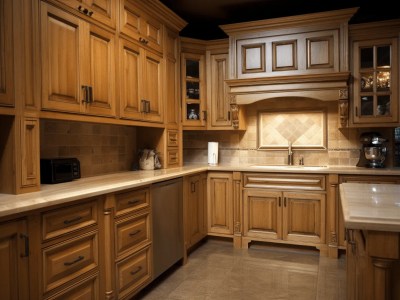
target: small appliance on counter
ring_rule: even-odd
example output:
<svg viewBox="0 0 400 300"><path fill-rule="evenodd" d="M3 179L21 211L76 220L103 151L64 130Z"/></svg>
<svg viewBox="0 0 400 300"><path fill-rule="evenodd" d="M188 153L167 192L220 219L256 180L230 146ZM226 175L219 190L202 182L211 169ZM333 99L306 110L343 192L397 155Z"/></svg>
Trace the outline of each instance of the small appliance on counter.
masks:
<svg viewBox="0 0 400 300"><path fill-rule="evenodd" d="M157 153L156 150L152 149L144 149L139 151L139 166L141 170L150 170L159 169L161 168L161 164Z"/></svg>
<svg viewBox="0 0 400 300"><path fill-rule="evenodd" d="M81 178L80 165L80 161L76 158L44 158L40 160L40 168L41 184L51 184L72 181L72 180Z"/></svg>
<svg viewBox="0 0 400 300"><path fill-rule="evenodd" d="M213 166L219 165L218 164L218 142L208 142L208 165Z"/></svg>
<svg viewBox="0 0 400 300"><path fill-rule="evenodd" d="M387 150L385 143L388 140L384 138L378 133L376 132L367 132L361 134L360 139L362 146L360 153L360 158L357 164L358 167L377 168L381 168L385 167L384 162L386 158Z"/></svg>

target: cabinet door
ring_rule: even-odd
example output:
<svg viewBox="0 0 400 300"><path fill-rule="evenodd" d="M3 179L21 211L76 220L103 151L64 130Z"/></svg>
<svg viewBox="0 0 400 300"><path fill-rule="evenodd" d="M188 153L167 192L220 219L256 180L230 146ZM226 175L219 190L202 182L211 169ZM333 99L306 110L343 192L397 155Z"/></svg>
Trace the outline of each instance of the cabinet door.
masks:
<svg viewBox="0 0 400 300"><path fill-rule="evenodd" d="M120 80L120 116L123 118L127 118L139 120L142 118L140 103L140 92L139 92L143 80L141 75L142 71L141 59L142 53L140 47L124 39L120 39L120 58L119 56L120 64L119 76Z"/></svg>
<svg viewBox="0 0 400 300"><path fill-rule="evenodd" d="M191 247L202 239L206 236L206 193L206 174L199 174L201 175L190 176L188 182L188 186L186 187L188 190L188 194L186 206L187 208L186 215L186 219L188 223L186 224L187 228L188 237L187 238L187 248Z"/></svg>
<svg viewBox="0 0 400 300"><path fill-rule="evenodd" d="M29 270L28 261L29 249L25 243L27 243L27 225L25 220L21 220L0 224L0 262L1 268L0 279L1 299L29 299Z"/></svg>
<svg viewBox="0 0 400 300"><path fill-rule="evenodd" d="M211 74L209 74L211 78L210 84L211 92L210 96L211 108L211 127L231 127L230 106L228 96L227 85L225 82L228 76L228 54L217 54L215 55L211 55Z"/></svg>
<svg viewBox="0 0 400 300"><path fill-rule="evenodd" d="M315 243L317 244L325 242L325 202L326 196L325 194L311 193L305 193L301 192L297 193L293 192L283 192L283 220L282 218L283 236L284 240L308 243Z"/></svg>
<svg viewBox="0 0 400 300"><path fill-rule="evenodd" d="M171 125L178 126L180 118L179 101L179 67L178 50L179 36L175 33L171 31L166 31L166 38L165 47L166 51L165 60L166 65L165 66L167 77L166 75L165 82L165 124Z"/></svg>
<svg viewBox="0 0 400 300"><path fill-rule="evenodd" d="M233 216L232 177L232 173L212 172L208 174L207 188L208 186L208 233L215 234L227 235L231 236L233 233Z"/></svg>
<svg viewBox="0 0 400 300"><path fill-rule="evenodd" d="M355 124L372 124L395 123L399 122L398 109L398 44L397 39L387 39L355 42L353 45L354 100L353 119Z"/></svg>
<svg viewBox="0 0 400 300"><path fill-rule="evenodd" d="M116 23L116 5L117 1L113 0L57 0L60 2L65 4L70 7L71 7L84 14L91 17L91 18L111 27L115 29Z"/></svg>
<svg viewBox="0 0 400 300"><path fill-rule="evenodd" d="M14 106L13 77L14 79L13 70L13 64L12 25L12 14L10 13L12 10L12 0L0 0L0 105L10 106Z"/></svg>
<svg viewBox="0 0 400 300"><path fill-rule="evenodd" d="M84 74L85 78L82 78L82 85L86 85L92 87L92 95L90 103L85 103L85 113L109 116L115 116L115 35L96 26L90 24L88 46L87 48L89 52L84 56L84 60L82 63L85 67Z"/></svg>
<svg viewBox="0 0 400 300"><path fill-rule="evenodd" d="M280 239L282 238L282 194L281 192L270 191L258 189L246 189L243 193L243 226L244 236L257 238Z"/></svg>
<svg viewBox="0 0 400 300"><path fill-rule="evenodd" d="M84 35L84 22L74 16L52 6L42 2L41 7L41 20L42 84L42 108L46 109L73 112L80 112L82 96L80 81L81 67L80 60L82 56Z"/></svg>
<svg viewBox="0 0 400 300"><path fill-rule="evenodd" d="M144 57L144 72L143 76L144 80L143 84L142 99L148 101L149 105L146 112L144 116L146 121L159 122L163 122L163 107L162 103L163 99L162 78L162 57L152 53L153 52L146 51Z"/></svg>

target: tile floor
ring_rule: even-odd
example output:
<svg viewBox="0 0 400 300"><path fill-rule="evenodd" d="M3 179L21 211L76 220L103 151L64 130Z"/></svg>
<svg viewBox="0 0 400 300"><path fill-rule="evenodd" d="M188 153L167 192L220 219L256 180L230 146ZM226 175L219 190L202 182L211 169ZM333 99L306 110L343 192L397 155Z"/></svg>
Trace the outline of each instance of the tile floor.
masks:
<svg viewBox="0 0 400 300"><path fill-rule="evenodd" d="M304 300L313 299L324 300L345 299L346 289L345 256L335 259L320 257L318 251L310 249L277 246L273 246L264 243L252 245L247 249L234 249L231 241L215 239L209 239L190 254L186 266L178 265L161 276L134 298L138 300L158 300L162 299L177 300L226 300L289 299Z"/></svg>

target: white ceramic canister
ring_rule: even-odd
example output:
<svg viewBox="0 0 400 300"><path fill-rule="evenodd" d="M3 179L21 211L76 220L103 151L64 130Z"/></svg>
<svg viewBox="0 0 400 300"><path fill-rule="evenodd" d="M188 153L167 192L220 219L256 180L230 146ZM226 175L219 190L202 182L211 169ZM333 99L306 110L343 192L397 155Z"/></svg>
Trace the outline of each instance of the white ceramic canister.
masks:
<svg viewBox="0 0 400 300"><path fill-rule="evenodd" d="M212 166L216 166L218 163L218 142L208 142L208 165Z"/></svg>

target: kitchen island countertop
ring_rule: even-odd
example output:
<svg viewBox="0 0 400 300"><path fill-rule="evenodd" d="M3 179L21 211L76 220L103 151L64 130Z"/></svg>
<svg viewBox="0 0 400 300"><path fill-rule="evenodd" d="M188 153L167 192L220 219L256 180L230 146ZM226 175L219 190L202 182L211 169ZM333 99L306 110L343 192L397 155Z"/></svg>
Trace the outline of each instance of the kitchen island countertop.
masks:
<svg viewBox="0 0 400 300"><path fill-rule="evenodd" d="M379 184L357 183L341 183L339 188L345 225L346 228L351 229L371 230L382 231L400 232L400 185L394 184Z"/></svg>

